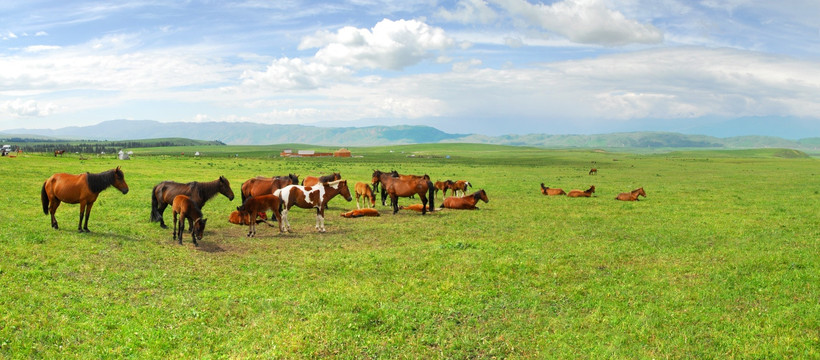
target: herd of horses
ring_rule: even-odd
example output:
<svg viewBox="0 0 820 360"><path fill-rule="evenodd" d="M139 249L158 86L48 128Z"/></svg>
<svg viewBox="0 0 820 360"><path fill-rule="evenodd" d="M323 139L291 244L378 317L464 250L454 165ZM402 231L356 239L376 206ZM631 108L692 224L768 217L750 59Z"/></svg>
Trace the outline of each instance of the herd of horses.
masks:
<svg viewBox="0 0 820 360"><path fill-rule="evenodd" d="M300 184L297 174L269 177L255 177L244 182L241 187L242 204L229 217L231 222L249 225L248 237L255 236L257 223L264 222L270 226L266 213L270 210L276 219L280 233L290 232L289 211L293 206L316 211L316 231L325 232L325 212L328 202L339 194L350 203L352 197L346 180L338 173L317 177L308 176ZM340 215L344 217L379 216L379 212L369 208L361 209L358 199L363 198L363 204L367 208L367 199L375 209L377 192L381 194L381 202L384 207L388 198L394 215L401 209L415 210L424 214L435 211L434 202L436 193L441 190L444 198L440 208L477 210L478 201L489 202L486 191L481 189L467 196L466 190L473 185L464 180L431 181L428 175L414 175L400 174L396 171L384 172L374 169L370 184L358 182L354 185L357 209ZM173 239L181 243L187 221L195 246L201 240L207 222L202 213L203 206L218 193L232 201L235 197L227 178L221 176L214 181L181 183L165 180L152 188L150 222L159 222L161 228L168 228L163 219L164 210L170 205L173 213ZM89 232L88 223L92 207L100 192L112 186L126 195L129 191L121 167L95 174L87 173L77 175L62 173L53 174L44 183L41 190L41 200L44 214L50 214L52 228L59 229L55 213L61 203L80 204L78 231ZM576 189L566 192L562 189L550 188L541 183L541 194L550 196L565 195L569 197L591 197L595 190L595 186L582 190ZM615 199L625 201L638 201L639 196L647 197L642 187L627 193L620 193ZM421 203L399 208L398 198L419 196ZM452 197L445 196L450 189Z"/></svg>

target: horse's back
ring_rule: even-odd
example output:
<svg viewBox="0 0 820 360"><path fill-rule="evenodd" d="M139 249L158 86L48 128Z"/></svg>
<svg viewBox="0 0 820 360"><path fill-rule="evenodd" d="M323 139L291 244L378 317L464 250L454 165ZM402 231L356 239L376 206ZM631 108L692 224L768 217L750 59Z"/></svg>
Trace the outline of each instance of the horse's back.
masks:
<svg viewBox="0 0 820 360"><path fill-rule="evenodd" d="M85 199L88 202L93 202L96 198L96 194L92 193L89 188L87 182L87 173L79 174L57 173L47 179L44 185L46 192L49 197L56 197L59 201L72 204L78 203Z"/></svg>

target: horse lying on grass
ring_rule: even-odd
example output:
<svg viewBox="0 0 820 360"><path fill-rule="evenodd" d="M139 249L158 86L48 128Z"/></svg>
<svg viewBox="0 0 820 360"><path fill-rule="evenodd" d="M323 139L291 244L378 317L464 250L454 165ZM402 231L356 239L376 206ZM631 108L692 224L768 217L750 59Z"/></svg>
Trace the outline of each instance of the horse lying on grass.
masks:
<svg viewBox="0 0 820 360"><path fill-rule="evenodd" d="M381 216L377 209L373 208L365 208L363 209L359 209L346 212L340 214L341 217L350 218L355 218L359 217L372 216L376 217Z"/></svg>
<svg viewBox="0 0 820 360"><path fill-rule="evenodd" d="M627 201L638 201L638 196L641 196L646 197L646 193L642 187L632 191L629 193L621 193L615 198L616 200Z"/></svg>
<svg viewBox="0 0 820 360"><path fill-rule="evenodd" d="M470 195L459 197L451 197L445 198L441 208L456 209L477 210L480 209L474 205L480 200L486 203L489 201L486 192L482 189Z"/></svg>

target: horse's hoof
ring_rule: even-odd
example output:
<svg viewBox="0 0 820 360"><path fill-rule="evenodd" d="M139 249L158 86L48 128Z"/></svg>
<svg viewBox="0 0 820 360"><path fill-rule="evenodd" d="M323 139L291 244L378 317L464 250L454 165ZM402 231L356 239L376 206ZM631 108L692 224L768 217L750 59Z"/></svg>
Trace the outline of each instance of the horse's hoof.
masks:
<svg viewBox="0 0 820 360"><path fill-rule="evenodd" d="M160 227L163 229L167 229L168 227L168 226L164 224L160 224Z"/></svg>

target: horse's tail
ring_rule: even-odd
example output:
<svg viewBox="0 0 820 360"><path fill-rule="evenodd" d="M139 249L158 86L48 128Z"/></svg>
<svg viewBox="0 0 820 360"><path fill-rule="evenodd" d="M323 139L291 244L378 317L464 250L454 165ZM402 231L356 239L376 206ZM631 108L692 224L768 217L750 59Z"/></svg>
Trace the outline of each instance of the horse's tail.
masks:
<svg viewBox="0 0 820 360"><path fill-rule="evenodd" d="M427 183L428 189L429 207L429 211L434 211L434 203L435 187L432 181L428 180Z"/></svg>
<svg viewBox="0 0 820 360"><path fill-rule="evenodd" d="M151 211L150 222L157 222L162 220L162 216L159 212L158 207L157 188L162 184L157 184L159 185L154 186L152 190L151 197Z"/></svg>
<svg viewBox="0 0 820 360"><path fill-rule="evenodd" d="M48 214L49 204L49 200L48 195L45 188L46 183L44 181L44 183L41 190L41 200L44 214Z"/></svg>

